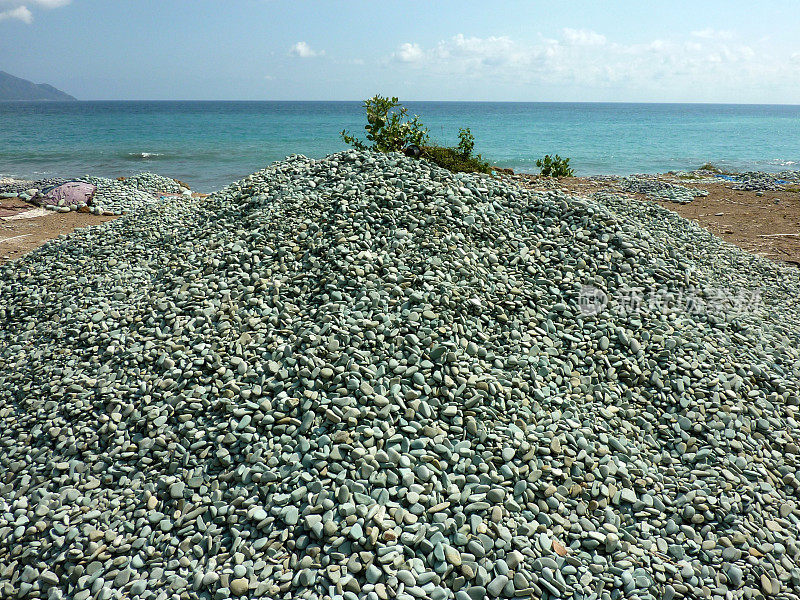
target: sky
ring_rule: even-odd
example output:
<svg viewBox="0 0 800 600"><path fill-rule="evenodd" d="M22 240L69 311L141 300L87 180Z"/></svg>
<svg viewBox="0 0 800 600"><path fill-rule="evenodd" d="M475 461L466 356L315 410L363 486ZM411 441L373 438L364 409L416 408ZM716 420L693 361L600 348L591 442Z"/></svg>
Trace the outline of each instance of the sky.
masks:
<svg viewBox="0 0 800 600"><path fill-rule="evenodd" d="M40 83L51 84L83 100L359 100L376 94L395 95L406 100L785 103L800 105L800 12L797 0L654 1L630 0L514 1L428 0L0 0L0 70Z"/></svg>

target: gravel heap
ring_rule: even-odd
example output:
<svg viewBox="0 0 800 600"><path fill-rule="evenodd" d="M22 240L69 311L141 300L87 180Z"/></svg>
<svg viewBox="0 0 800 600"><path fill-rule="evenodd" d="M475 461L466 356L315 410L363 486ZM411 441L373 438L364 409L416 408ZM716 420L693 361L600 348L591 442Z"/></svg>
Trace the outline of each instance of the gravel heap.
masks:
<svg viewBox="0 0 800 600"><path fill-rule="evenodd" d="M59 178L49 178L35 181L17 180L8 181L4 183L0 183L0 194L7 195L21 196L27 199L32 199L37 193L48 188L58 186L70 180Z"/></svg>
<svg viewBox="0 0 800 600"><path fill-rule="evenodd" d="M316 161L295 155L203 200L165 200L158 211L141 211L99 227L82 229L0 269L0 596L28 598L274 598L479 600L485 598L798 598L800 586L798 424L800 353L797 273L744 253L661 208L606 195L585 199L528 191L485 176L457 175L402 156L348 152ZM580 297L587 284L613 295L634 288L709 298L713 286L761 288L761 302L741 314L727 308L695 312L647 302L638 310L585 311Z"/></svg>
<svg viewBox="0 0 800 600"><path fill-rule="evenodd" d="M667 174L679 180L691 180L691 183L696 184L714 184L725 183L718 177L716 177L714 172L706 170L696 170L690 171L675 170L667 172Z"/></svg>
<svg viewBox="0 0 800 600"><path fill-rule="evenodd" d="M163 193L172 194L179 194L187 190L173 179L157 174L147 172L143 172L135 176L131 177L125 179L124 183L139 190L155 194Z"/></svg>
<svg viewBox="0 0 800 600"><path fill-rule="evenodd" d="M701 169L692 171L671 171L670 173L679 177L692 177L696 183L731 183L730 188L735 190L758 191L779 191L785 189L786 184L795 185L800 184L800 171L785 170L777 173L773 172L749 171L739 173L731 172L722 172L706 169Z"/></svg>
<svg viewBox="0 0 800 600"><path fill-rule="evenodd" d="M651 199L686 204L691 202L697 197L708 196L708 191L697 188L691 188L681 185L657 180L656 176L648 175L632 175L619 180L619 186L623 191L642 194Z"/></svg>
<svg viewBox="0 0 800 600"><path fill-rule="evenodd" d="M162 194L177 194L189 191L173 179L152 173L144 172L123 181L99 177L85 176L71 180L60 178L53 178L35 181L17 181L0 185L0 194L16 194L26 200L35 200L37 194L55 186L71 181L82 181L94 184L98 188L90 208L92 213L119 215L134 211L159 201ZM69 210L69 207L44 206L54 210Z"/></svg>
<svg viewBox="0 0 800 600"><path fill-rule="evenodd" d="M101 214L121 215L141 209L160 201L160 196L150 192L140 190L122 181L99 177L85 176L78 179L95 185L98 189L92 200L92 211Z"/></svg>
<svg viewBox="0 0 800 600"><path fill-rule="evenodd" d="M145 172L123 181L87 176L80 179L95 184L98 190L93 199L93 205L99 213L120 215L135 211L161 201L161 194L174 194L186 192L187 188L183 187L173 179L159 175Z"/></svg>
<svg viewBox="0 0 800 600"><path fill-rule="evenodd" d="M594 181L600 183L606 183L608 184L617 183L623 178L618 175L592 175L584 177L585 180Z"/></svg>
<svg viewBox="0 0 800 600"><path fill-rule="evenodd" d="M800 171L784 171L779 173L753 172L744 172L733 175L735 182L731 189L753 191L778 191L783 190L786 183L793 184L800 184Z"/></svg>

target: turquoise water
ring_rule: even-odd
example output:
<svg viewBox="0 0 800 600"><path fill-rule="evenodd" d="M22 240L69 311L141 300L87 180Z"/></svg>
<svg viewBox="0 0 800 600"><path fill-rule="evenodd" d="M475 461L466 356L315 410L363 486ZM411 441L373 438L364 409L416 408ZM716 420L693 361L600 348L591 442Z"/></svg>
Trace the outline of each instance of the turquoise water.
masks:
<svg viewBox="0 0 800 600"><path fill-rule="evenodd" d="M346 148L338 134L344 128L360 133L365 122L360 102L76 102L72 103L0 103L0 175L34 179L55 176L101 175L117 177L148 170L179 178L198 190L211 191L295 152L317 157ZM430 128L433 141L455 145L459 127L470 127L476 139L476 151L500 166L535 173L535 159L549 152L570 157L577 174L623 174L696 168L706 161L730 168L774 171L800 168L800 106L671 104L517 103L406 102L406 106Z"/></svg>

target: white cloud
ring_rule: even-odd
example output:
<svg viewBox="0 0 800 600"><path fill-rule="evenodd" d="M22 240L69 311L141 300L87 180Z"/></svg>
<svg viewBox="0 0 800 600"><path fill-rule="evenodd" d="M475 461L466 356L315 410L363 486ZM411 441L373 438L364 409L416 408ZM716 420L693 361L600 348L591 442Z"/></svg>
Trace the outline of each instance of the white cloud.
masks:
<svg viewBox="0 0 800 600"><path fill-rule="evenodd" d="M596 96L602 95L602 90L617 90L610 97L618 97L621 91L634 98L645 94L670 100L678 89L699 97L698 91L725 92L738 95L744 87L756 88L763 84L786 85L786 70L796 71L797 59L789 54L783 57L771 56L768 46L752 47L728 37L728 32L704 31L634 44L616 43L600 33L589 30L563 29L556 38L541 37L534 42L522 43L507 36L479 38L460 34L427 47L411 42L404 43L390 56L411 74L457 81L467 90L473 81L498 89L550 89L554 87L587 90Z"/></svg>
<svg viewBox="0 0 800 600"><path fill-rule="evenodd" d="M318 52L312 49L309 44L304 41L300 41L294 44L290 50L290 55L302 58L312 58L318 56L324 55L324 51Z"/></svg>
<svg viewBox="0 0 800 600"><path fill-rule="evenodd" d="M0 0L0 9L4 7L12 7L0 11L0 21L15 19L27 24L33 23L33 14L28 7L29 4L35 8L54 9L70 4L72 0L26 0L22 2L19 0Z"/></svg>
<svg viewBox="0 0 800 600"><path fill-rule="evenodd" d="M692 31L691 35L697 38L708 40L731 40L734 36L733 32L726 30L718 30L711 28L707 28L702 30Z"/></svg>
<svg viewBox="0 0 800 600"><path fill-rule="evenodd" d="M466 37L462 34L458 34L449 40L440 42L433 50L433 56L439 60L451 60L460 61L469 67L492 66L517 63L525 59L524 52L509 38L505 36L493 36L486 38Z"/></svg>
<svg viewBox="0 0 800 600"><path fill-rule="evenodd" d="M523 61L527 58L509 38L504 36L483 38L473 37L466 37L461 33L448 40L443 40L430 49L425 49L417 43L403 43L391 56L396 61L413 65L429 65L447 68L452 67L462 71L478 71L484 68Z"/></svg>
<svg viewBox="0 0 800 600"><path fill-rule="evenodd" d="M405 43L400 46L395 54L395 57L402 62L416 62L422 59L424 56L422 49L417 43Z"/></svg>
<svg viewBox="0 0 800 600"><path fill-rule="evenodd" d="M0 12L0 21L16 19L22 21L23 23L30 24L33 20L33 15L27 7L23 6L20 6L16 8Z"/></svg>
<svg viewBox="0 0 800 600"><path fill-rule="evenodd" d="M564 28L562 31L562 35L566 43L571 45L594 46L599 46L604 45L607 41L606 37L603 35L590 30L581 29L579 30L568 28Z"/></svg>

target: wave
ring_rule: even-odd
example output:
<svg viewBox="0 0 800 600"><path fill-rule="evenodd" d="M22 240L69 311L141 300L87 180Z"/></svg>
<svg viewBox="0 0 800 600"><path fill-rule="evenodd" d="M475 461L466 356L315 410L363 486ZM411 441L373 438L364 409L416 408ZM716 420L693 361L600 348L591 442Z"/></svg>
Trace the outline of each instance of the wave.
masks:
<svg viewBox="0 0 800 600"><path fill-rule="evenodd" d="M775 173L784 172L793 172L798 171L798 161L796 160L775 158L773 159L751 161L743 164L741 170L755 170Z"/></svg>
<svg viewBox="0 0 800 600"><path fill-rule="evenodd" d="M148 152L130 152L125 155L130 159L143 159L141 160L155 159L166 156L166 153Z"/></svg>
<svg viewBox="0 0 800 600"><path fill-rule="evenodd" d="M171 160L175 159L179 160L218 159L224 160L229 159L237 160L237 154L233 152L226 152L216 148L214 149L181 148L172 150L166 152L144 151L138 152L120 151L115 153L117 157L129 161Z"/></svg>

